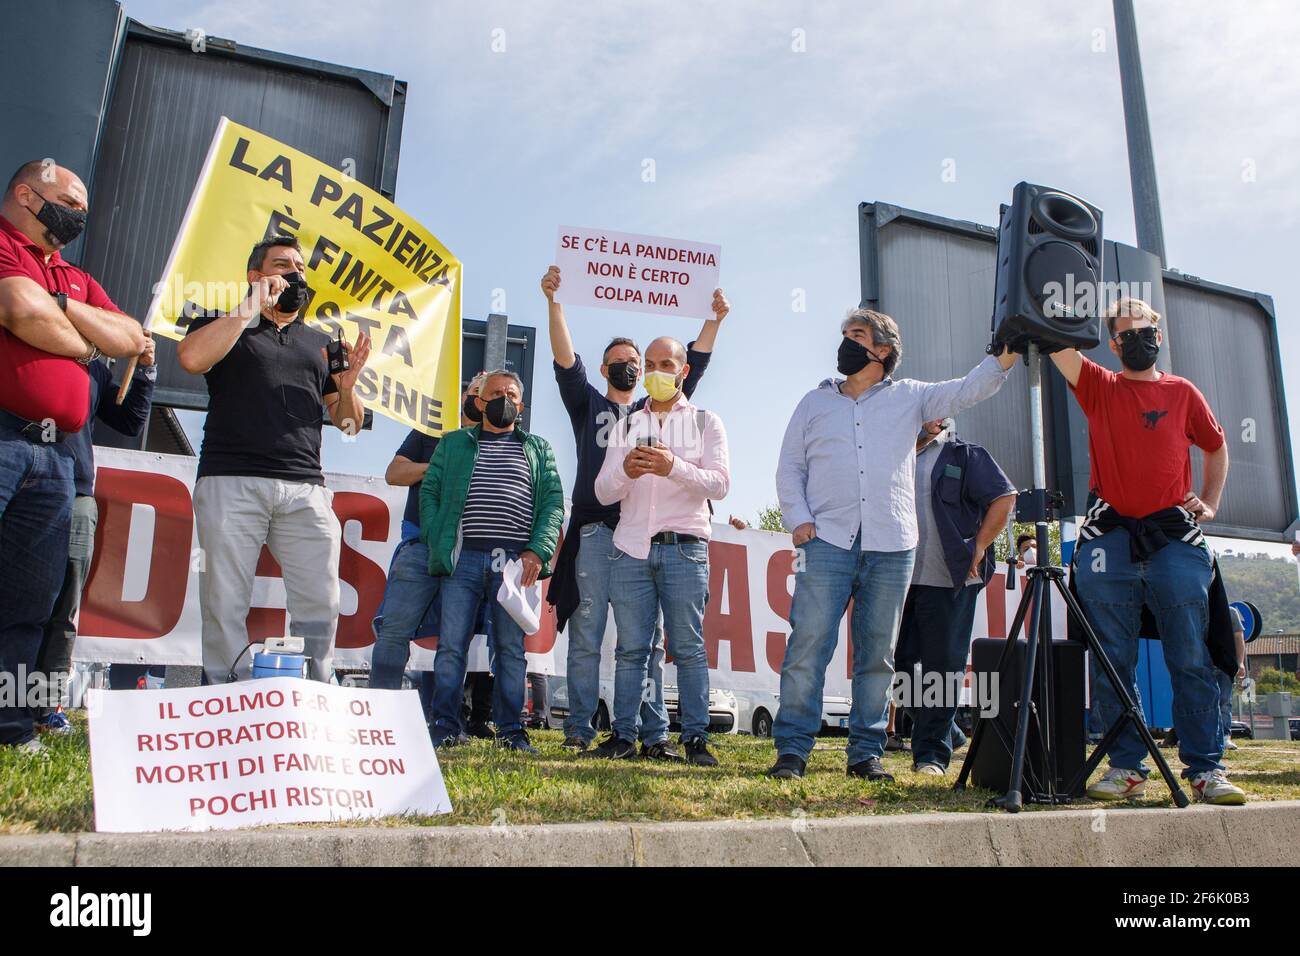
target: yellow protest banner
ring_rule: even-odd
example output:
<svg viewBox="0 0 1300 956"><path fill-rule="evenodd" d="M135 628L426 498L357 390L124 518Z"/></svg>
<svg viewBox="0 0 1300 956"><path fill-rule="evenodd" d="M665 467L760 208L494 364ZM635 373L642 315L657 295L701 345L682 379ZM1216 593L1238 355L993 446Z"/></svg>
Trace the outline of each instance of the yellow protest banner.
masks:
<svg viewBox="0 0 1300 956"><path fill-rule="evenodd" d="M299 238L312 294L302 314L308 324L333 336L339 330L352 343L362 331L372 338L371 355L357 382L357 392L369 408L432 436L459 427L462 264L426 229L384 196L332 167L263 134L222 117L161 280L156 287L145 325L155 334L180 340L195 314L233 309L247 294L247 259L253 246L267 236L288 234Z"/></svg>

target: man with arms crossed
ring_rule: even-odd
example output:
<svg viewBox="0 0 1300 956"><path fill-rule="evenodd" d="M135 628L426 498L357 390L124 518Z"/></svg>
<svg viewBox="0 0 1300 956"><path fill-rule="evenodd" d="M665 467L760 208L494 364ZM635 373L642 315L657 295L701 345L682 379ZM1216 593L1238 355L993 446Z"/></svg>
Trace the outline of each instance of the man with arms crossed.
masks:
<svg viewBox="0 0 1300 956"><path fill-rule="evenodd" d="M10 178L0 203L0 555L0 671L26 687L22 674L35 669L44 628L66 576L74 498L74 456L64 439L85 427L91 394L86 366L102 353L119 358L141 354L147 343L138 322L122 314L90 274L64 261L59 251L80 236L87 218L87 188L75 174L45 159L24 163ZM35 739L32 714L22 699L0 704L0 743L40 754L44 745Z"/></svg>

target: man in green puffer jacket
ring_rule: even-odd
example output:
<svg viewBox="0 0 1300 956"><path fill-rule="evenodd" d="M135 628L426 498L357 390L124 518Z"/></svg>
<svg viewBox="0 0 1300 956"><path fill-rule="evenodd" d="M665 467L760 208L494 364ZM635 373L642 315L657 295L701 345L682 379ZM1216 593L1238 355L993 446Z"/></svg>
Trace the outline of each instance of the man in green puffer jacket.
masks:
<svg viewBox="0 0 1300 956"><path fill-rule="evenodd" d="M563 520L563 494L552 448L544 439L523 432L515 424L522 407L522 382L514 372L500 369L487 373L475 402L483 413L481 424L445 434L438 444L421 485L420 504L421 537L429 551L429 574L443 578L441 589L442 615L434 678L432 739L440 749L468 741L460 725L467 652L481 602L491 615L495 648L493 720L499 744L514 750L536 755L519 720L527 692L523 629L496 600L506 562L513 560L523 563L521 583L525 588L550 575Z"/></svg>

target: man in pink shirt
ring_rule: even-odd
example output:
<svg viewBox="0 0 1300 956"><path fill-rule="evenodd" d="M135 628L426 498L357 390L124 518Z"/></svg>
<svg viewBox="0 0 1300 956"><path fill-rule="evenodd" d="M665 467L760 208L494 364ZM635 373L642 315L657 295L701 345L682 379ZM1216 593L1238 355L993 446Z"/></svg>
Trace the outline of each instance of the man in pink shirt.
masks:
<svg viewBox="0 0 1300 956"><path fill-rule="evenodd" d="M595 482L595 496L604 505L621 504L621 517L613 538L609 595L617 629L614 716L611 735L589 754L617 759L631 754L637 735L643 681L654 640L658 616L662 610L668 653L675 661L679 694L680 741L691 764L716 767L717 761L707 748L709 677L702 625L708 594L708 543L711 513L709 501L725 497L729 489L729 456L725 431L718 415L692 406L681 391L689 369L685 347L678 340L665 336L652 342L644 354L645 386L651 401L622 420L611 429L605 461Z"/></svg>

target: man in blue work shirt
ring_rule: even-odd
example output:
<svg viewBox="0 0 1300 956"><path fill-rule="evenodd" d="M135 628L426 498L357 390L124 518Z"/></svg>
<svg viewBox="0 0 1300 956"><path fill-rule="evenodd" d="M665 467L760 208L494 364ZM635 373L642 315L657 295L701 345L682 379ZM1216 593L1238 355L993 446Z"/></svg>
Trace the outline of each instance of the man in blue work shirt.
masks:
<svg viewBox="0 0 1300 956"><path fill-rule="evenodd" d="M772 729L779 758L768 774L778 778L801 777L821 724L824 675L837 644L839 623L851 599L855 602L849 631L853 656L852 705L849 722L848 774L872 781L893 780L881 765L893 668L893 650L912 571L917 535L914 490L916 436L924 422L949 417L997 393L1016 358L1008 351L985 359L964 377L934 384L892 377L902 355L901 335L893 318L872 310L855 308L842 323L837 367L846 379L828 379L802 399L790 419L780 453L776 481L783 520L800 552L790 618L792 627L781 670L780 708Z"/></svg>
<svg viewBox="0 0 1300 956"><path fill-rule="evenodd" d="M45 626L37 660L37 673L44 676L51 694L43 704L31 710L36 730L67 734L71 728L63 711L76 634L76 622L81 597L92 563L98 512L94 491L95 469L92 426L97 419L130 438L139 435L149 418L156 371L154 364L154 343L146 329L146 348L139 356L128 393L120 406L116 401L117 392L110 369L102 360L89 362L89 412L85 426L64 440L73 457L75 493L72 511L69 558L63 582L50 617ZM147 670L147 666L114 664L114 671Z"/></svg>
<svg viewBox="0 0 1300 956"><path fill-rule="evenodd" d="M990 548L1005 527L1015 503L1015 488L985 448L954 437L951 419L926 422L917 438L915 489L918 535L912 577L905 601L895 657L900 705L909 708L913 720L912 745L914 770L924 774L943 776L953 754L950 735L963 684L978 594L994 574L995 558Z"/></svg>

